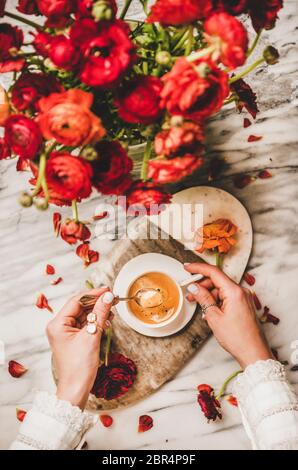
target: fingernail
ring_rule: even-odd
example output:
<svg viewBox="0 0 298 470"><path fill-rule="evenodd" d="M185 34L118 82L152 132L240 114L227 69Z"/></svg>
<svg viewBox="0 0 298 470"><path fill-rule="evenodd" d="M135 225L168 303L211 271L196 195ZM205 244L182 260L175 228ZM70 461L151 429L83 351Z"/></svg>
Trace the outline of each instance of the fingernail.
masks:
<svg viewBox="0 0 298 470"><path fill-rule="evenodd" d="M104 304L108 304L112 303L112 302L114 299L114 294L111 292L109 291L105 293L104 294L102 297L102 301Z"/></svg>
<svg viewBox="0 0 298 470"><path fill-rule="evenodd" d="M194 294L198 292L199 290L198 286L196 285L198 284L191 284L187 286L187 290L191 293Z"/></svg>

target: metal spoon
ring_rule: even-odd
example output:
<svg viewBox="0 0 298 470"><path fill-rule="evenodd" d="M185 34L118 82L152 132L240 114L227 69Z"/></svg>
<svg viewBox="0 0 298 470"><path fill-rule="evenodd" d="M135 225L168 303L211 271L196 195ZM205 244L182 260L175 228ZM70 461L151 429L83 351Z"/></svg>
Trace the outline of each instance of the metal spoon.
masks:
<svg viewBox="0 0 298 470"><path fill-rule="evenodd" d="M150 308L157 307L162 304L163 300L162 294L160 293L159 289L149 288L145 288L138 290L134 296L127 297L123 297L115 296L115 302L122 301L127 301L134 300L137 304L143 308ZM80 298L79 302L86 312L93 309L94 305L98 298L98 296L92 295L85 295Z"/></svg>

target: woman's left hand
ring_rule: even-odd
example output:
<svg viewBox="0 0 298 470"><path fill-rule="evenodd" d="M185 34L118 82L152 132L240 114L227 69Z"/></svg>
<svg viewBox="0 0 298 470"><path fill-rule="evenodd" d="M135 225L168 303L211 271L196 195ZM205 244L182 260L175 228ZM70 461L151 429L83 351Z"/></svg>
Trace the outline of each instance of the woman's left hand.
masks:
<svg viewBox="0 0 298 470"><path fill-rule="evenodd" d="M99 365L99 357L101 337L104 329L110 326L108 319L111 307L114 299L114 294L107 287L103 288L93 289L75 296L68 301L61 310L49 323L47 327L47 334L53 353L54 360L58 378L57 397L62 400L68 401L73 405L84 409L87 402L89 393L94 383ZM80 298L84 295L94 295L99 297L92 312L97 314L97 332L93 334L88 333L86 329L86 316L79 302Z"/></svg>

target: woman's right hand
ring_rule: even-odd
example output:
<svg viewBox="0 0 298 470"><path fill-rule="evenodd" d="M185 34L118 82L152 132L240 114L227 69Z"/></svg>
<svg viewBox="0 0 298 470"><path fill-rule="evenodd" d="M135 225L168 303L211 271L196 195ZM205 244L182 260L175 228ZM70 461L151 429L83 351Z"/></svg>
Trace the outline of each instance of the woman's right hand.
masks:
<svg viewBox="0 0 298 470"><path fill-rule="evenodd" d="M218 268L204 263L191 263L184 265L185 269L192 274L199 273L203 275L204 279L197 283L189 284L188 289L189 293L187 297L189 301L196 300L203 308L213 304L217 304L206 309L204 317L220 345L235 358L243 369L258 360L275 359L260 328L255 312L252 296L250 291L236 284Z"/></svg>

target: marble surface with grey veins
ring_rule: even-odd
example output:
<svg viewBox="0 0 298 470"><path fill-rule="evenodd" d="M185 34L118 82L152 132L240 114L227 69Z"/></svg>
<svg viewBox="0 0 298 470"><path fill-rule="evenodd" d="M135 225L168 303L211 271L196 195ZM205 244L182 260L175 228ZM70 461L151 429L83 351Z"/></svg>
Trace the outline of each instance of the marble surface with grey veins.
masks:
<svg viewBox="0 0 298 470"><path fill-rule="evenodd" d="M236 114L231 104L211 119L208 129L209 154L224 159L226 163L222 176L211 183L228 191L240 199L251 214L254 231L254 245L249 267L257 280L255 289L264 305L268 305L281 320L278 326L267 324L264 329L272 347L278 351L280 359L289 361L289 368L298 361L296 352L298 345L297 305L298 250L297 245L297 112L298 84L297 61L297 1L287 0L274 30L264 33L254 56L261 52L265 44L273 44L280 51L280 62L272 67L262 66L247 79L257 93L260 110L255 123L247 129L243 128L243 115ZM0 369L0 449L6 449L15 436L19 425L15 415L16 408L29 409L35 389L54 391L50 365L50 352L44 331L51 314L34 306L38 292L44 292L56 312L68 297L81 290L94 267L83 270L81 262L73 253L74 249L52 235L51 209L46 213L40 213L33 209L22 209L17 203L18 194L26 185L28 175L15 172L15 161L2 161L0 169L1 285L0 339L5 345L6 362ZM227 376L238 368L236 362L211 338L174 379L148 398L130 407L113 412L114 425L107 430L98 423L87 436L89 447L95 449L246 449L251 447L242 426L238 409L223 401L223 421L207 424L196 403L196 386L200 383L210 383L217 390ZM263 169L269 169L273 175L271 179L257 180L242 190L235 189L232 178L244 172L254 175ZM11 358L22 363L30 370L20 379L14 379L7 373L7 363ZM44 273L46 263L52 263L63 278L62 284L52 287ZM138 416L149 413L154 419L154 428L145 434L137 434ZM202 171L198 175L176 186L175 191L207 182L206 172ZM93 213L101 198L97 195L80 206L82 219ZM94 239L91 246L100 251L102 261L113 247L113 242ZM133 0L131 15L136 18L140 13L139 1ZM254 143L247 143L248 134L262 135L263 139ZM289 378L293 384L298 384L298 372L289 372ZM10 76L1 75L0 80L6 87L9 82ZM7 10L14 11L15 1L7 1Z"/></svg>

